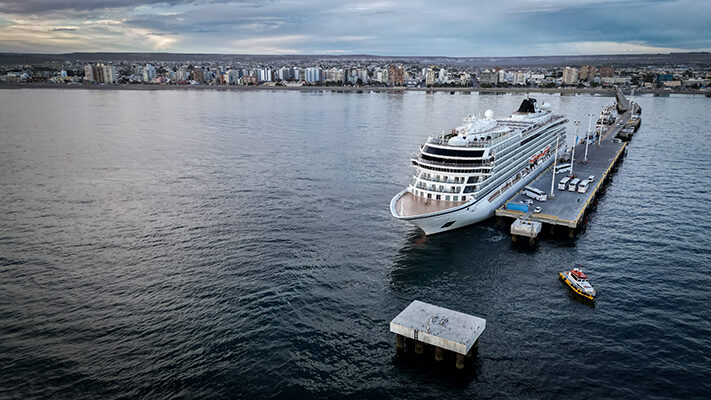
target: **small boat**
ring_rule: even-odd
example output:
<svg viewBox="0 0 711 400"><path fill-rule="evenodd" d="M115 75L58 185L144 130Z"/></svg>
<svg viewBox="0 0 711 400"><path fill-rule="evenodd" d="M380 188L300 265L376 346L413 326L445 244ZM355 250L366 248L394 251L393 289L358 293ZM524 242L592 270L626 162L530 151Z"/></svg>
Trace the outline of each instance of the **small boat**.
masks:
<svg viewBox="0 0 711 400"><path fill-rule="evenodd" d="M559 272L560 277L568 286L571 289L577 294L586 299L594 301L597 294L595 290L588 281L588 277L581 269L577 267L571 270L563 272Z"/></svg>

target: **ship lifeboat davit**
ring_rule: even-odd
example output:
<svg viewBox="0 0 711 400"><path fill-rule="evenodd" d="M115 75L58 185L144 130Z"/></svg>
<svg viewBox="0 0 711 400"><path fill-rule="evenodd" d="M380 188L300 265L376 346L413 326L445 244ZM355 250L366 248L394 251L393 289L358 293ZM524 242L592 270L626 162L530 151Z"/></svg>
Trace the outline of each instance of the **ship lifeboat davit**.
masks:
<svg viewBox="0 0 711 400"><path fill-rule="evenodd" d="M560 279L576 294L588 300L595 300L597 294L595 290L589 282L586 274L581 269L577 267L571 270L563 272L559 272Z"/></svg>

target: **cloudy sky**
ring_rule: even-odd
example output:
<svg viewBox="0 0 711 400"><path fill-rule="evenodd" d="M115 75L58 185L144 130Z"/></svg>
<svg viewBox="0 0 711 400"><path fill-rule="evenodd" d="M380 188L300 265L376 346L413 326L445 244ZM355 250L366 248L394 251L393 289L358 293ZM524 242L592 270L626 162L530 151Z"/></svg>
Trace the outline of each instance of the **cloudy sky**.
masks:
<svg viewBox="0 0 711 400"><path fill-rule="evenodd" d="M628 0L623 2L608 0L484 0L477 1L363 0L259 0L0 0L0 51L12 52L137 51L274 54L341 54L489 56L648 53L679 51L709 51L711 47L711 0Z"/></svg>

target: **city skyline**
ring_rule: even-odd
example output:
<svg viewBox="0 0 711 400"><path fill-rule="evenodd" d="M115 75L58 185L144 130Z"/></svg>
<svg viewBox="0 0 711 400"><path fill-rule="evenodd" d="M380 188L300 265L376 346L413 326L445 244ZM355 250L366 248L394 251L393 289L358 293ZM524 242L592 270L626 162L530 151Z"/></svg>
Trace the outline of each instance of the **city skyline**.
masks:
<svg viewBox="0 0 711 400"><path fill-rule="evenodd" d="M440 4L413 1L405 6L389 1L358 1L345 4L322 1L314 1L304 4L280 0L260 2L241 1L139 0L124 1L119 7L109 0L62 0L49 2L37 0L0 0L0 52L59 53L80 51L175 52L250 54L311 54L436 55L462 57L478 55L496 57L511 56L662 53L711 50L711 28L707 23L711 10L711 4L682 0L638 0L625 2L540 0L524 1L484 1L475 6L457 1Z"/></svg>

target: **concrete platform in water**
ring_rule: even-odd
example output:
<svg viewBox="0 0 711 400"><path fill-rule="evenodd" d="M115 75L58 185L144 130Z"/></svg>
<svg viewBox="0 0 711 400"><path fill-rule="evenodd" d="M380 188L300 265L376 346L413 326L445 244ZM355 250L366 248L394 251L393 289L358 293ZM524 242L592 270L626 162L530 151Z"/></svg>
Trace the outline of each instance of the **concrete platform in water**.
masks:
<svg viewBox="0 0 711 400"><path fill-rule="evenodd" d="M460 369L464 368L465 356L471 357L478 347L478 340L487 325L485 319L415 300L410 305L391 321L389 330L397 335L397 345L398 351L403 351L408 340L412 341L415 353L420 355L424 353L424 349L426 345L434 347L434 359L441 362L444 358L444 352L449 351L456 354L456 367Z"/></svg>

